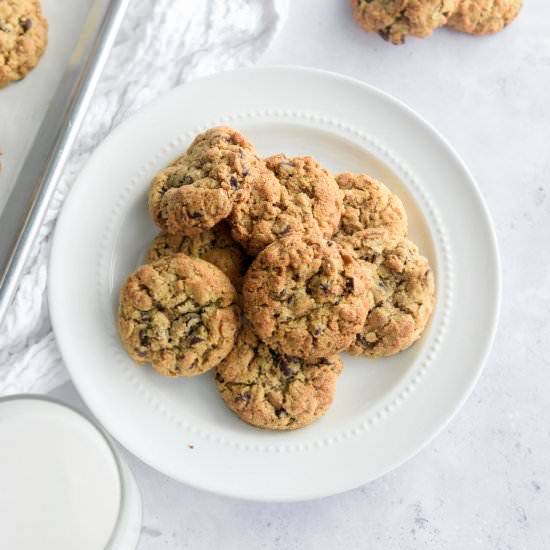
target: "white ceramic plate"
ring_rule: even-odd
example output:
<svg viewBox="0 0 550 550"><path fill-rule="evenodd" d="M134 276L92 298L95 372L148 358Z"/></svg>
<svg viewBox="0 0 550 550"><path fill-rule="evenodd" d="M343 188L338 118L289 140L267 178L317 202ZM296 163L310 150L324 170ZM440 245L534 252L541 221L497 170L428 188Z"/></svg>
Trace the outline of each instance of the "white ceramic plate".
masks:
<svg viewBox="0 0 550 550"><path fill-rule="evenodd" d="M386 473L416 453L447 423L473 388L487 356L496 327L500 290L499 262L495 238L488 212L469 172L444 139L416 114L394 99L358 81L320 71L280 67L230 72L199 80L173 90L118 127L96 150L70 193L57 224L50 265L50 313L60 349L80 394L105 427L128 449L150 465L176 479L213 492L256 500L285 501L322 497L356 487ZM210 373L193 379L166 379L147 367L137 368L121 349L114 323L119 288L127 275L137 267L156 229L147 217L146 197L149 181L158 170L183 151L197 133L218 124L228 124L246 133L264 156L283 151L289 155L312 155L331 171L365 171L380 179L401 196L410 217L410 234L433 265L437 283L437 307L422 341L394 358L372 361L344 356L345 367L334 404L326 416L305 429L287 433L262 432L239 421L222 403Z"/></svg>

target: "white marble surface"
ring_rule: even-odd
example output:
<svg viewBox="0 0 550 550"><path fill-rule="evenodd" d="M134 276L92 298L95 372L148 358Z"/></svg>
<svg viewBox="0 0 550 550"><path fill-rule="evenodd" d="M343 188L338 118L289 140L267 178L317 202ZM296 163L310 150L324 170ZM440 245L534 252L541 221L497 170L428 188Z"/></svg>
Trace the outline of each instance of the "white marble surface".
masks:
<svg viewBox="0 0 550 550"><path fill-rule="evenodd" d="M451 141L470 167L492 211L500 243L504 280L503 305L498 335L487 368L471 398L447 429L427 448L395 472L358 490L318 501L283 506L235 501L191 489L168 479L127 454L143 494L145 517L139 550L191 548L195 550L260 548L273 549L331 550L335 548L428 549L550 549L550 329L550 4L544 0L528 0L519 20L506 31L490 38L473 38L442 30L430 39L395 48L355 27L346 0L293 0L288 24L261 63L298 64L323 68L358 77L403 100L432 123ZM54 394L72 403L79 402L73 387L67 383Z"/></svg>

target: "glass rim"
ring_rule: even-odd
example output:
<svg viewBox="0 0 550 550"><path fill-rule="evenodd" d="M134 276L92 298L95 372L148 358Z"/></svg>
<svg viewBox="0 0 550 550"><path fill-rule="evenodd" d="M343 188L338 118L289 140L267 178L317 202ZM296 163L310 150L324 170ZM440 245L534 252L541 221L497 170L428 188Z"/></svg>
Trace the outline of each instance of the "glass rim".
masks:
<svg viewBox="0 0 550 550"><path fill-rule="evenodd" d="M114 540L116 534L121 522L123 510L126 503L127 497L125 491L123 462L105 430L96 420L89 417L81 411L59 399L44 395L31 393L27 394L21 393L4 396L0 396L0 407L4 402L29 400L32 401L41 401L51 403L66 409L84 419L100 436L105 443L114 461L118 476L119 500L119 505L117 515L111 532L103 550L108 550Z"/></svg>

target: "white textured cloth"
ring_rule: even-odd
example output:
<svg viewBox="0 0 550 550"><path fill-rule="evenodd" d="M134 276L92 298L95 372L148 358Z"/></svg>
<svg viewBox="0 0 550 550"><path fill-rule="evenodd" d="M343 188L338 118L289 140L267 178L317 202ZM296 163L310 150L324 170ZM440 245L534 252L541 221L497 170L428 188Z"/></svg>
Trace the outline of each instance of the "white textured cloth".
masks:
<svg viewBox="0 0 550 550"><path fill-rule="evenodd" d="M51 330L46 299L47 277L47 262L55 221L64 199L75 178L94 149L111 130L130 115L165 91L179 84L201 76L254 63L270 44L285 20L288 0L133 0L97 89L55 197L51 206L14 301L0 329L0 395L27 392L47 392L68 378Z"/></svg>

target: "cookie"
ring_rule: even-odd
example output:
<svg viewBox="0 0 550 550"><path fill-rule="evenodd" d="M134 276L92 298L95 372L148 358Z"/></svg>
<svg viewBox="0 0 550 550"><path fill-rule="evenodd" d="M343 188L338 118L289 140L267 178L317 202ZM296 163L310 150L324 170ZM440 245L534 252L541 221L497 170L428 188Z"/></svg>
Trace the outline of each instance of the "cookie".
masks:
<svg viewBox="0 0 550 550"><path fill-rule="evenodd" d="M262 161L258 157L254 147L240 132L228 127L215 127L197 136L185 153L160 172L152 181L149 193L149 208L150 216L160 228L169 233L193 236L213 227L220 221L228 217L235 203L246 198L251 187L257 184L267 171Z"/></svg>
<svg viewBox="0 0 550 550"><path fill-rule="evenodd" d="M501 30L509 24L515 19L523 5L523 0L459 0L458 6L449 19L447 24L454 29L466 33L478 35L483 35L495 33Z"/></svg>
<svg viewBox="0 0 550 550"><path fill-rule="evenodd" d="M41 5L38 0L2 0L0 4L0 88L4 87L13 82L24 78L38 63L46 48L48 39L48 24L42 13Z"/></svg>
<svg viewBox="0 0 550 550"><path fill-rule="evenodd" d="M448 17L456 7L457 0L351 0L356 20L365 31L378 33L385 40L395 44L403 44L407 36L422 38L431 34L433 30L445 24Z"/></svg>
<svg viewBox="0 0 550 550"><path fill-rule="evenodd" d="M432 313L435 303L435 291L434 276L427 259L419 254L417 246L408 239L390 239L384 231L374 229L355 234L353 246L358 255L370 267L373 284L371 289L372 305L363 328L347 351L355 355L362 355L373 358L391 356L409 347L421 336Z"/></svg>
<svg viewBox="0 0 550 550"><path fill-rule="evenodd" d="M298 358L280 354L272 350L257 338L249 326L244 326L239 335L235 347L216 369L216 383L221 396L230 409L242 420L257 427L275 430L290 430L304 427L326 413L332 402L338 377L343 367L338 355L320 358L310 364Z"/></svg>
<svg viewBox="0 0 550 550"><path fill-rule="evenodd" d="M136 363L150 363L157 372L169 377L198 375L218 365L232 349L240 326L240 316L236 301L236 291L225 274L208 262L182 254L175 254L143 266L129 276L120 293L120 302L118 314L118 328L123 345L130 356Z"/></svg>
<svg viewBox="0 0 550 550"><path fill-rule="evenodd" d="M395 237L404 237L407 233L407 216L401 200L387 188L384 184L365 174L342 173L335 178L343 195L343 210L339 228L333 238L338 241L368 228L385 228L389 234Z"/></svg>
<svg viewBox="0 0 550 550"><path fill-rule="evenodd" d="M371 283L366 269L353 256L350 252L332 241L328 241L318 234L304 234L294 233L271 244L256 257L245 276L243 285L244 307L245 313L255 333L274 351L310 360L331 355L347 348L363 326L369 308L368 291Z"/></svg>
<svg viewBox="0 0 550 550"><path fill-rule="evenodd" d="M151 263L163 257L178 253L184 253L190 256L200 258L214 265L226 274L237 290L242 288L242 279L249 263L248 258L238 243L231 237L229 227L225 222L221 222L211 229L196 236L188 237L181 235L172 235L163 232L155 238L149 249L147 256L147 262Z"/></svg>
<svg viewBox="0 0 550 550"><path fill-rule="evenodd" d="M266 166L275 177L271 179L264 179L262 183L251 190L250 198L236 205L229 220L232 227L232 236L240 242L250 255L254 256L275 240L293 232L301 232L320 231L326 237L332 236L336 230L340 219L342 199L335 179L311 157L288 158L280 153L265 160Z"/></svg>

